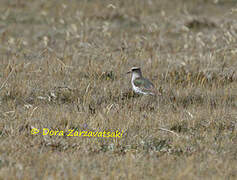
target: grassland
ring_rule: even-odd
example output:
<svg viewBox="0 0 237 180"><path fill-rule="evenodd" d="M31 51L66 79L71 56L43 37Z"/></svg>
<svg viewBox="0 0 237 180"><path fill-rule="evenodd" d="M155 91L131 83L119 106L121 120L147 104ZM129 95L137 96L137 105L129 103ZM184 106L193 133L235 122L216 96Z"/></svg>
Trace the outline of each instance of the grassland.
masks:
<svg viewBox="0 0 237 180"><path fill-rule="evenodd" d="M237 173L237 22L236 1L232 0L175 0L171 1L161 0L150 0L146 1L134 0L118 1L78 0L0 0L0 7L0 179L165 179L237 179ZM156 97L135 95L131 90L130 77L124 74L133 66L140 66L145 76L152 80L162 96ZM64 131L71 129L78 131L123 131L123 138L103 138L36 135L30 134L33 128L39 129L41 133L43 128Z"/></svg>

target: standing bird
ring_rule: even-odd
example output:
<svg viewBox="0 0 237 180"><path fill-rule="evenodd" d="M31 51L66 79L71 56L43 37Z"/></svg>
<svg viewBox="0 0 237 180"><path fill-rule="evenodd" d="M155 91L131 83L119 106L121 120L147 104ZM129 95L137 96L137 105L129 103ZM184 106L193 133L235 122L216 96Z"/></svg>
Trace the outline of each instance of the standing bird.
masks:
<svg viewBox="0 0 237 180"><path fill-rule="evenodd" d="M133 90L135 93L147 95L161 95L160 93L156 91L153 84L148 79L143 77L142 74L141 69L138 67L132 67L130 71L127 72L127 74L130 73L132 73L132 77L131 82Z"/></svg>

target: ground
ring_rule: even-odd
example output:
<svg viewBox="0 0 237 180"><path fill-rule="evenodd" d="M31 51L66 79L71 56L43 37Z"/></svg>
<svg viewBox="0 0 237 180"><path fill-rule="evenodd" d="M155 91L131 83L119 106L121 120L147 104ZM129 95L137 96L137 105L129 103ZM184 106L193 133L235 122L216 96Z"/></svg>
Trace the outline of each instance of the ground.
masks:
<svg viewBox="0 0 237 180"><path fill-rule="evenodd" d="M0 179L9 179L130 179L237 179L237 59L237 15L236 0L175 0L171 1L161 0L120 0L50 0L0 0L0 158ZM125 73L133 66L140 66L144 76L150 79L162 96L140 96L133 93L130 81L131 77ZM73 136L68 136L69 131L78 132ZM104 137L104 133L111 133L112 137ZM122 133L120 137L114 137L116 132ZM91 133L101 133L94 137ZM39 133L34 134L37 128Z"/></svg>

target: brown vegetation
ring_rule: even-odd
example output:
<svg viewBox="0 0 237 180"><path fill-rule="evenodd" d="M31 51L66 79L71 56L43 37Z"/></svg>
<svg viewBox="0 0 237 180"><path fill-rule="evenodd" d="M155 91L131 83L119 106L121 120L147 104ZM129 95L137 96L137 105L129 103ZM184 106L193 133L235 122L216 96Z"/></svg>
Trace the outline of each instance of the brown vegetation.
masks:
<svg viewBox="0 0 237 180"><path fill-rule="evenodd" d="M175 0L171 1L161 0L149 0L145 1L135 0L118 1L62 0L28 0L1 0L0 5L0 146L0 179L44 179L48 178L75 179L237 179L237 53L236 46L237 28L235 2L230 0ZM124 74L133 66L140 66L145 76L152 80L162 96L158 97L136 95L131 91L130 77ZM77 131L123 131L123 138L79 137L31 135L31 131L35 128L39 129L41 134L44 128L66 132L70 129Z"/></svg>

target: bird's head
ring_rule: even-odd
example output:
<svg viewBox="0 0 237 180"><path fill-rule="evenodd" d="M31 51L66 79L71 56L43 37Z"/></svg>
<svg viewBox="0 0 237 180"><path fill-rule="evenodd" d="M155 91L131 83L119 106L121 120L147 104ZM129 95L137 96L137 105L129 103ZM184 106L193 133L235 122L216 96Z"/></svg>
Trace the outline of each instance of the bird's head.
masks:
<svg viewBox="0 0 237 180"><path fill-rule="evenodd" d="M141 68L139 67L133 67L130 69L131 70L127 72L127 74L132 73L133 74L137 74L141 75Z"/></svg>

